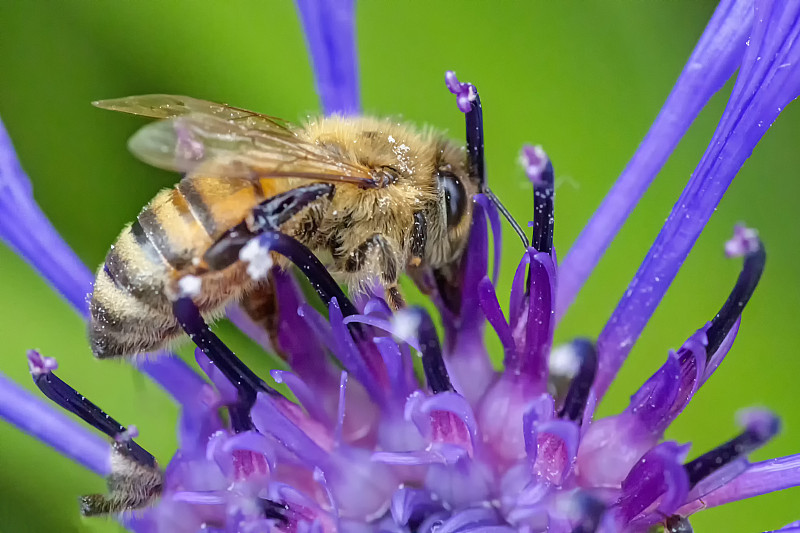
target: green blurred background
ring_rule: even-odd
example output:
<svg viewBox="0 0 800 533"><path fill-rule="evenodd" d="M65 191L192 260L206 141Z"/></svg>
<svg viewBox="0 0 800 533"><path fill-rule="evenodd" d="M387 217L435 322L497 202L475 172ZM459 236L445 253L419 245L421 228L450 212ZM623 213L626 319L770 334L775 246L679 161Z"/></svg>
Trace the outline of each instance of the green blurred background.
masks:
<svg viewBox="0 0 800 533"><path fill-rule="evenodd" d="M398 117L450 131L455 139L463 136L463 117L443 85L443 71L451 69L480 88L485 111L490 184L520 221L530 218L530 192L516 158L522 142L543 143L558 170L556 244L562 256L636 148L657 113L713 10L713 1L631 2L469 2L417 0L401 2L365 0L358 7L358 37L364 112ZM177 177L142 165L128 155L124 143L142 121L92 108L91 100L154 92L185 94L225 102L294 120L318 112L318 102L298 20L291 1L116 1L28 2L13 0L0 3L0 112L43 209L67 241L92 268L100 262L119 231L160 188L170 186ZM765 276L746 313L736 345L725 364L669 431L667 437L694 443L692 457L735 435L734 413L743 406L762 405L778 410L786 423L783 433L753 458L758 460L800 451L800 413L796 408L798 281L797 197L800 192L799 111L794 105L784 113L744 167L628 361L600 411L603 415L619 411L632 393L690 333L712 317L735 281L740 264L723 259L722 246L738 220L759 228L770 257ZM0 338L3 344L0 371L33 391L23 354L30 347L59 358L61 376L125 424L135 423L142 433L139 441L165 465L176 447L176 409L167 396L127 364L92 360L80 318L22 261L0 245ZM118 531L112 520L79 518L77 495L103 490L104 481L0 421L0 531ZM703 112L600 265L557 332L557 341L598 334L705 148L726 101L729 86ZM693 520L696 531L763 531L799 518L796 489L699 513ZM223 323L219 333L263 376L271 362L252 344ZM507 293L518 247L507 245L500 294Z"/></svg>

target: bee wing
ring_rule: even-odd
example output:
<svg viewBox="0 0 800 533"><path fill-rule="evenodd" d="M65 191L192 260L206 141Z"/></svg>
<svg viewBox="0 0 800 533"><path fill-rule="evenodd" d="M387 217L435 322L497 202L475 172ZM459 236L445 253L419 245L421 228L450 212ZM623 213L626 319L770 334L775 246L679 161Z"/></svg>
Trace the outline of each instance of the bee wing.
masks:
<svg viewBox="0 0 800 533"><path fill-rule="evenodd" d="M260 123L265 129L274 128L292 130L292 125L288 122L278 118L231 106L181 95L151 94L96 101L91 104L99 108L153 118L163 119L192 114L207 115L216 117L226 120L244 120L256 124Z"/></svg>
<svg viewBox="0 0 800 533"><path fill-rule="evenodd" d="M377 183L367 167L343 161L328 150L302 139L297 133L297 127L279 119L234 107L183 96L165 95L145 95L94 102L97 107L139 115L164 119L141 128L131 139L128 146L138 158L156 167L188 174L202 166L203 174L233 177L269 178L294 177L320 181L352 183L365 187L376 187Z"/></svg>
<svg viewBox="0 0 800 533"><path fill-rule="evenodd" d="M156 167L188 174L201 169L203 174L228 177L275 178L294 177L322 181L351 183L366 187L376 187L377 183L367 167L346 162L329 151L306 141L290 130L281 129L279 134L271 129L255 128L248 122L226 120L214 116L190 114L162 120L145 126L134 135L129 142L130 149L138 158Z"/></svg>

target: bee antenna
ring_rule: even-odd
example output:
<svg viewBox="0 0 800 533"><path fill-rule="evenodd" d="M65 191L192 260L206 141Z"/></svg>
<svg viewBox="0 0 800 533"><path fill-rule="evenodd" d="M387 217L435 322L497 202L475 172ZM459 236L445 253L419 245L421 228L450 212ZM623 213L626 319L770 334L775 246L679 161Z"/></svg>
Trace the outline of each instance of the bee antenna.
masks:
<svg viewBox="0 0 800 533"><path fill-rule="evenodd" d="M520 238L526 250L530 245L529 239L521 227L500 200L488 187L484 185L482 191L482 192L498 210L510 224L512 228Z"/></svg>
<svg viewBox="0 0 800 533"><path fill-rule="evenodd" d="M457 96L457 103L460 110L465 114L467 150L472 174L478 177L479 189L491 202L506 219L520 238L526 249L529 247L530 243L525 233L507 209L487 186L485 166L484 133L481 101L477 90L472 84L459 82L453 71L447 71L445 76L446 86L451 93Z"/></svg>

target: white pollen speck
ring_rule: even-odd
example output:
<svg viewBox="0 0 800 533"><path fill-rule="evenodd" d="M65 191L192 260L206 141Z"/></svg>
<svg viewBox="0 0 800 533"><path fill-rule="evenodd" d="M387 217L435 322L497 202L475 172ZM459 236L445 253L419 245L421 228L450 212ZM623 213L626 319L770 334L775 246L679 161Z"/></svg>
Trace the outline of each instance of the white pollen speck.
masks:
<svg viewBox="0 0 800 533"><path fill-rule="evenodd" d="M552 374L569 378L574 377L580 368L580 360L576 355L575 348L568 344L554 348L551 352L549 362L549 369Z"/></svg>
<svg viewBox="0 0 800 533"><path fill-rule="evenodd" d="M406 311L401 311L394 314L392 319L393 329L393 334L399 339L410 339L416 337L420 322L420 317L414 313Z"/></svg>
<svg viewBox="0 0 800 533"><path fill-rule="evenodd" d="M268 249L262 246L258 238L252 239L240 250L239 255L240 260L248 263L247 272L253 280L257 281L266 278L267 274L273 263Z"/></svg>
<svg viewBox="0 0 800 533"><path fill-rule="evenodd" d="M194 298L200 294L202 286L202 282L199 277L191 275L186 275L178 280L178 288L181 297L187 297Z"/></svg>
<svg viewBox="0 0 800 533"><path fill-rule="evenodd" d="M197 266L199 265L201 261L199 257L193 257L191 262L193 266Z"/></svg>
<svg viewBox="0 0 800 533"><path fill-rule="evenodd" d="M389 143L395 143L395 140L393 136L391 135L389 135L387 139Z"/></svg>

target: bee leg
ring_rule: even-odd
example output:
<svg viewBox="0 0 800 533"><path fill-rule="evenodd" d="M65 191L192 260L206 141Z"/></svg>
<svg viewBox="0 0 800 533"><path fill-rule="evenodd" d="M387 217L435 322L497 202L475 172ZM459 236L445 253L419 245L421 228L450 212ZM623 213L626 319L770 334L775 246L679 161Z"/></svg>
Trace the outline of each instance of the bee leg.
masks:
<svg viewBox="0 0 800 533"><path fill-rule="evenodd" d="M385 297L387 302L393 311L397 311L407 306L404 298L400 292L396 284L386 288L385 293Z"/></svg>
<svg viewBox="0 0 800 533"><path fill-rule="evenodd" d="M419 211L414 213L414 221L411 236L411 246L409 263L409 267L419 267L422 263L424 258L427 241L427 220L423 212Z"/></svg>
<svg viewBox="0 0 800 533"><path fill-rule="evenodd" d="M267 280L259 285L251 292L245 295L240 303L241 309L248 315L251 320L268 334L271 346L281 357L285 358L279 346L278 329L279 303L275 288L274 266L267 274Z"/></svg>
<svg viewBox="0 0 800 533"><path fill-rule="evenodd" d="M210 269L215 270L221 270L238 261L241 249L254 237L266 231L279 231L282 225L319 198L332 194L334 190L334 185L326 183L316 183L300 187L272 196L254 208L245 220L223 233L204 255L204 259Z"/></svg>
<svg viewBox="0 0 800 533"><path fill-rule="evenodd" d="M433 271L428 266L413 266L409 265L406 270L408 277L413 281L420 292L428 296L432 296L436 293L437 289L433 275Z"/></svg>
<svg viewBox="0 0 800 533"><path fill-rule="evenodd" d="M460 263L456 262L432 270L433 282L444 306L456 316L460 316L462 303L461 292L462 290L459 273Z"/></svg>
<svg viewBox="0 0 800 533"><path fill-rule="evenodd" d="M387 239L382 234L374 234L345 256L341 269L346 272L351 273L359 272L365 268L370 257L374 255L376 261L379 278L386 288L386 301L395 311L405 306L405 302L397 287L398 265L395 251Z"/></svg>

